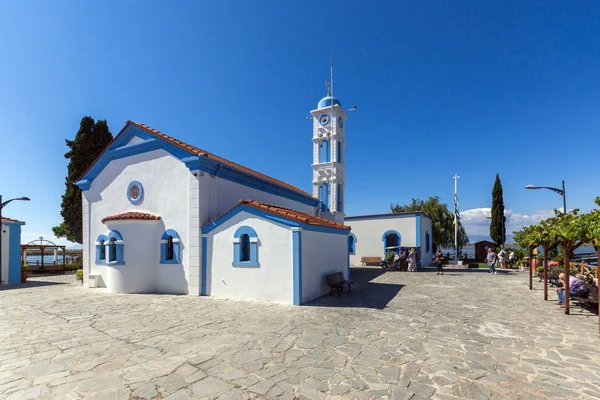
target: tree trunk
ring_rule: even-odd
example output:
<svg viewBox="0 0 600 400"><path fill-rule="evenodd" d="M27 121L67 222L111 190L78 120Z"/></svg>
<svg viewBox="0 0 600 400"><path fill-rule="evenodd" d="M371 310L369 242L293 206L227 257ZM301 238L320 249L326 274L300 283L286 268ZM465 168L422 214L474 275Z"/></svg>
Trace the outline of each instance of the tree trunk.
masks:
<svg viewBox="0 0 600 400"><path fill-rule="evenodd" d="M529 258L528 262L529 268L529 285L531 291L533 289L532 285L533 279L533 248L531 247L529 247Z"/></svg>
<svg viewBox="0 0 600 400"><path fill-rule="evenodd" d="M569 314L570 310L570 266L569 261L570 259L568 255L571 250L571 242L567 240L563 243L564 249L564 262L565 282L564 284L565 314Z"/></svg>
<svg viewBox="0 0 600 400"><path fill-rule="evenodd" d="M544 279L544 300L548 300L548 254L550 246L547 242L542 245L543 246L544 254L544 273L543 271Z"/></svg>

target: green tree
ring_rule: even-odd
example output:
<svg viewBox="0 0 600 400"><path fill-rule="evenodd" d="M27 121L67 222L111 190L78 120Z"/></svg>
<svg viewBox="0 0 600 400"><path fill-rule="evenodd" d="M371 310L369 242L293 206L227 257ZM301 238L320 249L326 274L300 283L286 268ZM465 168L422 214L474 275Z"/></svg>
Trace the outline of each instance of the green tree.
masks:
<svg viewBox="0 0 600 400"><path fill-rule="evenodd" d="M410 204L401 205L398 203L389 207L393 213L410 212L420 211L426 214L432 218L432 248L434 252L439 248L444 247L453 247L454 243L454 213L449 209L447 204L441 203L439 197L435 196L425 200L413 198ZM464 228L459 221L458 240L459 248L467 244L469 240Z"/></svg>
<svg viewBox="0 0 600 400"><path fill-rule="evenodd" d="M502 185L498 173L496 177L492 192L492 207L491 212L490 235L491 239L497 244L504 246L506 235L505 223L507 218L504 215L504 206Z"/></svg>
<svg viewBox="0 0 600 400"><path fill-rule="evenodd" d="M565 293L565 313L569 315L569 285L570 265L569 261L578 241L585 235L582 224L580 222L580 218L577 214L578 210L576 209L566 214L555 211L557 215L552 230L556 237L561 241L564 252Z"/></svg>
<svg viewBox="0 0 600 400"><path fill-rule="evenodd" d="M539 244L539 228L536 226L525 227L519 231L513 232L513 240L521 247L528 251L528 262L530 281L530 289L532 289L533 257L533 251Z"/></svg>
<svg viewBox="0 0 600 400"><path fill-rule="evenodd" d="M112 140L112 135L109 130L106 120L100 120L95 122L93 118L86 116L81 120L79 129L73 140L66 140L66 144L69 150L64 157L69 160L67 174L65 181L65 193L62 197L61 209L62 223L52 228L54 235L58 237L63 237L72 242L82 243L82 205L81 190L74 184Z"/></svg>
<svg viewBox="0 0 600 400"><path fill-rule="evenodd" d="M591 243L595 250L598 258L600 259L600 209L592 209L589 213L581 215L579 219L579 223L581 227L581 240L584 242ZM600 197L596 197L594 201L596 205L600 206Z"/></svg>

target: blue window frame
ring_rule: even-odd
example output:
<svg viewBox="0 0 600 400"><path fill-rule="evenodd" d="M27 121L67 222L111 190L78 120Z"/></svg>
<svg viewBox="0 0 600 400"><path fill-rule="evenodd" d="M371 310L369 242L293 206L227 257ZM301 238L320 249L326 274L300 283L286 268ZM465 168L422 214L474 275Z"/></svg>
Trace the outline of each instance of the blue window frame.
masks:
<svg viewBox="0 0 600 400"><path fill-rule="evenodd" d="M232 267L259 267L258 256L258 237L254 229L248 226L241 226L235 231L233 241L234 249Z"/></svg>
<svg viewBox="0 0 600 400"><path fill-rule="evenodd" d="M106 252L108 256L107 264L112 265L125 265L124 256L124 243L123 239L121 235L118 231L111 231L108 235L105 245Z"/></svg>
<svg viewBox="0 0 600 400"><path fill-rule="evenodd" d="M430 250L430 237L429 232L426 232L425 238L426 246L426 253L428 254Z"/></svg>
<svg viewBox="0 0 600 400"><path fill-rule="evenodd" d="M329 205L329 184L327 183L322 183L322 184L319 191L319 199L322 203L321 208L322 211L329 211L330 206Z"/></svg>
<svg viewBox="0 0 600 400"><path fill-rule="evenodd" d="M341 184L337 184L337 211L342 212L343 212L343 191L342 186Z"/></svg>
<svg viewBox="0 0 600 400"><path fill-rule="evenodd" d="M99 264L105 264L106 262L106 256L105 245L108 239L107 236L102 234L103 235L99 235L96 241L96 263Z"/></svg>
<svg viewBox="0 0 600 400"><path fill-rule="evenodd" d="M181 264L181 243L180 238L177 232L172 229L167 229L162 235L160 243L160 264Z"/></svg>
<svg viewBox="0 0 600 400"><path fill-rule="evenodd" d="M355 254L355 249L357 241L356 236L352 233L350 233L348 237L348 248L349 254Z"/></svg>
<svg viewBox="0 0 600 400"><path fill-rule="evenodd" d="M331 158L330 151L330 144L328 139L325 139L320 141L319 146L319 163L323 163L330 162Z"/></svg>
<svg viewBox="0 0 600 400"><path fill-rule="evenodd" d="M340 163L342 163L342 143L338 141L337 144L337 161Z"/></svg>

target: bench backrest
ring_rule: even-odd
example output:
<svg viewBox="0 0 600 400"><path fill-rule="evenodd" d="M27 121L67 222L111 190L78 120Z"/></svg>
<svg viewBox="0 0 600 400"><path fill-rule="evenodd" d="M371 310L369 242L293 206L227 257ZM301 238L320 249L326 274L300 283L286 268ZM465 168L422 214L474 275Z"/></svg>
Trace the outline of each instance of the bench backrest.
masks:
<svg viewBox="0 0 600 400"><path fill-rule="evenodd" d="M330 286L345 282L344 276L342 271L340 271L335 273L326 275L326 280L328 285Z"/></svg>
<svg viewBox="0 0 600 400"><path fill-rule="evenodd" d="M381 258L379 257L361 257L361 261L364 262L380 262L381 260Z"/></svg>

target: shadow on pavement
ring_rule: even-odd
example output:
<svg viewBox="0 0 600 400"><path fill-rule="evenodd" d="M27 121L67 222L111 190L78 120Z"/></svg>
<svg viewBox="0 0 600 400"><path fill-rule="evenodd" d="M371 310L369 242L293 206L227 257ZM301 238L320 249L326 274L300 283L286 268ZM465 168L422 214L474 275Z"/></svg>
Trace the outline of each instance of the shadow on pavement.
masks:
<svg viewBox="0 0 600 400"><path fill-rule="evenodd" d="M65 282L60 282L40 281L30 281L21 284L5 285L0 285L0 291L23 289L36 287L51 286L68 284Z"/></svg>
<svg viewBox="0 0 600 400"><path fill-rule="evenodd" d="M351 280L354 282L352 286L352 291L350 294L346 286L340 298L335 291L332 295L327 294L302 305L304 306L321 307L348 307L371 308L380 310L385 309L390 301L395 298L404 285L396 284L376 283L370 282L385 273L405 273L395 270L385 270L378 268L369 268L351 267Z"/></svg>

